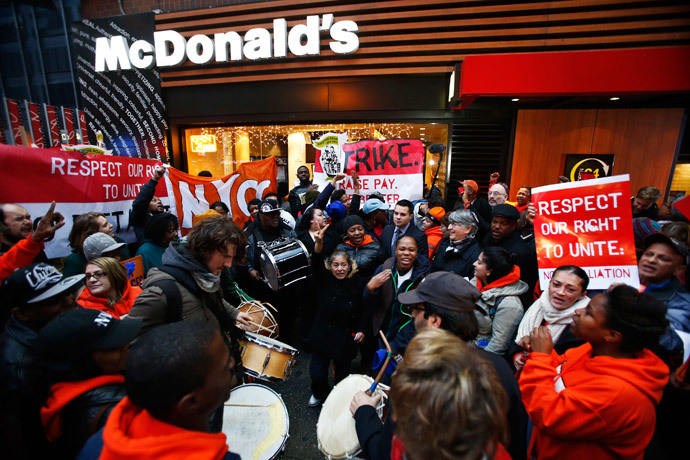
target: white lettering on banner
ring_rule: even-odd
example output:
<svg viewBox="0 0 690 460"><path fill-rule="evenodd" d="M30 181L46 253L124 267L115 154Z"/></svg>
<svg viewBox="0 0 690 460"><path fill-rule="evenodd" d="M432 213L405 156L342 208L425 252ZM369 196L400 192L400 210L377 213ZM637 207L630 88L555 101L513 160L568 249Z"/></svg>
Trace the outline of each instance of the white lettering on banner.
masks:
<svg viewBox="0 0 690 460"><path fill-rule="evenodd" d="M179 33L173 30L158 31L154 33L154 44L138 39L128 48L126 37L121 35L109 37L105 36L96 38L95 57L95 72L126 70L133 68L146 69L153 67L154 63L158 67L171 67L180 65L187 59L196 64L208 64L215 58L215 62L228 62L228 45L230 49L230 61L241 61L243 57L249 60L254 60L287 57L287 51L298 57L320 55L320 32L330 32L329 48L336 54L353 54L359 47L358 26L354 21L348 20L334 22L334 14L326 14L321 18L317 15L307 16L305 24L296 24L288 31L286 19L273 19L273 38L270 30L259 28L254 28L247 31L243 38L236 32L215 33L213 39L203 34L194 35L187 40Z"/></svg>
<svg viewBox="0 0 690 460"><path fill-rule="evenodd" d="M246 180L239 186L237 196L237 201L239 206L241 210L246 217L250 216L246 200L246 194L248 190L252 189L256 190L256 196L259 197L263 196L264 190L270 186L270 181L265 180L258 184L256 180Z"/></svg>
<svg viewBox="0 0 690 460"><path fill-rule="evenodd" d="M592 211L613 208L618 208L618 199L623 193L607 193L609 194L593 195L578 197L568 198L560 200L542 201L538 203L538 213L542 215L549 215L566 214L587 211Z"/></svg>
<svg viewBox="0 0 690 460"><path fill-rule="evenodd" d="M57 174L73 176L82 176L87 177L91 176L112 177L120 177L122 163L106 160L102 161L96 160L80 160L69 158L51 157L51 174Z"/></svg>

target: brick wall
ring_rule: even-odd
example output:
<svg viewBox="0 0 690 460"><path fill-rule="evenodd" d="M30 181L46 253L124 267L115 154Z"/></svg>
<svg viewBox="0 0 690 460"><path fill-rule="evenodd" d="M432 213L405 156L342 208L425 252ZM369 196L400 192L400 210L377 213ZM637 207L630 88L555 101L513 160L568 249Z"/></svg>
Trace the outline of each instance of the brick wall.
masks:
<svg viewBox="0 0 690 460"><path fill-rule="evenodd" d="M268 0L122 0L123 7L126 14L131 14L147 12L157 9L167 12L198 9L219 6L225 6L234 4L255 3ZM122 14L117 0L82 0L82 16L86 19L92 19L113 16L118 16Z"/></svg>

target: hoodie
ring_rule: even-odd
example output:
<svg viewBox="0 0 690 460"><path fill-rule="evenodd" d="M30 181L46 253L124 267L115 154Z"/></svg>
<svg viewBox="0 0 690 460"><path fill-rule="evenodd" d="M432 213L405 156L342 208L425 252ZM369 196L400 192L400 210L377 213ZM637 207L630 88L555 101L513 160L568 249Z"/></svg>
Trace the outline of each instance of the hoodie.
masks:
<svg viewBox="0 0 690 460"><path fill-rule="evenodd" d="M647 349L641 350L634 359L614 358L606 356L592 357L592 346L588 343L579 347L568 350L562 355L537 353L532 353L523 370L519 382L523 403L534 426L528 458L589 459L642 459L646 448L653 435L656 417L655 407L661 399L664 387L668 381L669 369L657 356Z"/></svg>
<svg viewBox="0 0 690 460"><path fill-rule="evenodd" d="M443 237L443 233L440 226L435 226L425 231L427 238L428 245L429 249L429 258L432 262L437 251Z"/></svg>
<svg viewBox="0 0 690 460"><path fill-rule="evenodd" d="M91 294L88 288L83 290L77 302L77 303L85 308L94 309L107 312L117 319L121 319L121 317L128 314L138 296L142 291L141 287L131 285L128 279L123 294L119 301L115 305L109 306L107 298L95 296Z"/></svg>
<svg viewBox="0 0 690 460"><path fill-rule="evenodd" d="M93 455L98 440L93 440L99 433L88 442L78 458L98 458L102 460L113 460L118 459L137 460L152 459L165 460L180 459L219 460L225 458L240 459L235 455L229 455L225 433L210 433L188 430L160 421L152 416L145 410L135 405L126 397L114 408L102 432L103 445L99 456Z"/></svg>

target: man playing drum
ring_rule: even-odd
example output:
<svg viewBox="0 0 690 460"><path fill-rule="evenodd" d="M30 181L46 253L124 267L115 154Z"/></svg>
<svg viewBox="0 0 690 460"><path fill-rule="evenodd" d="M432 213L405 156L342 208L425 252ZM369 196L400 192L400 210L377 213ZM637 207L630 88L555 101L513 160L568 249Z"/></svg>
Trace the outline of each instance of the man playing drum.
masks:
<svg viewBox="0 0 690 460"><path fill-rule="evenodd" d="M295 292L292 286L281 289L279 293L272 290L264 280L265 276L261 267L261 248L260 243L270 243L285 238L296 238L295 232L283 225L280 215L280 208L277 202L271 199L265 199L260 203L258 218L248 235L247 262L250 277L252 281L252 295L259 300L269 303L277 308L277 318L281 332L281 339L285 342L290 343L292 326L295 314Z"/></svg>
<svg viewBox="0 0 690 460"><path fill-rule="evenodd" d="M246 242L244 234L231 220L219 217L208 219L197 226L188 235L187 242L172 242L162 256L163 265L151 269L142 285L143 291L136 300L129 314L133 318L141 318L143 322L141 333L166 323L189 320L197 320L209 323L222 332L224 338L228 332L235 338L242 335L235 325L236 321L244 330L254 330L249 323L251 317L228 304L223 298L220 283L220 275L224 267L231 268L234 257L242 255ZM222 424L222 409L214 417L212 428L215 432L220 431ZM237 362L239 363L239 347L234 339L229 345ZM239 368L236 372L241 375Z"/></svg>
<svg viewBox="0 0 690 460"><path fill-rule="evenodd" d="M431 328L438 328L448 330L465 342L471 342L478 334L478 325L473 312L476 299L480 297L480 292L466 280L457 274L449 272L435 272L426 276L415 289L399 295L398 300L404 304L403 308L413 316L416 332ZM355 419L358 438L366 459L375 459L390 458L392 436L395 428L390 411L385 423L381 422L375 409L381 397L370 397L362 391L355 395L350 405L350 409ZM509 399L508 423L511 432L509 450L514 459L524 459L526 450L526 415L520 399L519 387L508 365L500 356L481 350L477 350L481 358L491 362ZM390 404L396 405L393 399Z"/></svg>

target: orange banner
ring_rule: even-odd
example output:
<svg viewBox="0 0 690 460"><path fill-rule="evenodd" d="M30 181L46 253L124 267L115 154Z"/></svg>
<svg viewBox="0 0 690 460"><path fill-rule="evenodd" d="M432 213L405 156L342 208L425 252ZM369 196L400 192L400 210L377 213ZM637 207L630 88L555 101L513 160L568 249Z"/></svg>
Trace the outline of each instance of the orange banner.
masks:
<svg viewBox="0 0 690 460"><path fill-rule="evenodd" d="M141 254L134 257L119 262L126 270L126 275L128 280L132 286L140 286L142 282L144 277L143 262Z"/></svg>
<svg viewBox="0 0 690 460"><path fill-rule="evenodd" d="M537 210L534 225L541 289L546 289L555 269L563 265L576 265L582 267L590 278L589 289L607 289L612 282L625 283L638 288L639 282L632 224L629 175L616 176L540 187L532 189L532 200Z"/></svg>
<svg viewBox="0 0 690 460"><path fill-rule="evenodd" d="M179 217L181 234L185 235L192 229L194 216L209 210L209 205L217 201L223 201L230 209L230 216L241 229L250 216L246 204L254 198L261 198L266 191L277 192L276 183L277 167L273 156L266 159L241 164L235 173L227 176L210 178L190 175L171 167L167 171L165 178L169 193L174 199L170 200L171 212Z"/></svg>

